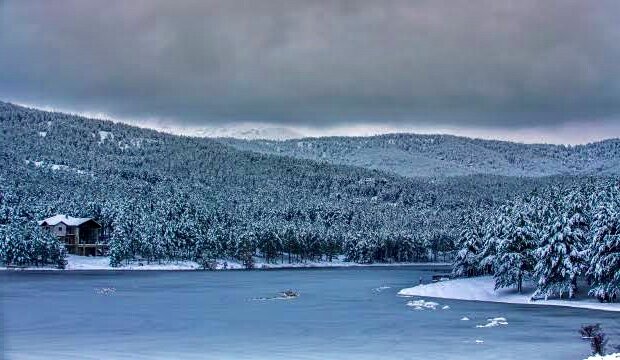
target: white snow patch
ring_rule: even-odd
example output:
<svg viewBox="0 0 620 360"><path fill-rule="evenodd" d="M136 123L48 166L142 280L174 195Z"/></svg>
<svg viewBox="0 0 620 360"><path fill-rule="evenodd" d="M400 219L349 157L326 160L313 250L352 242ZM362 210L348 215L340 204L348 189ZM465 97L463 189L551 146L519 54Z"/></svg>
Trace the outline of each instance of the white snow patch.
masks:
<svg viewBox="0 0 620 360"><path fill-rule="evenodd" d="M26 160L25 161L26 164L30 164L32 163L36 168L37 166L37 168L42 166L43 164L44 166L44 162L40 161L36 161Z"/></svg>
<svg viewBox="0 0 620 360"><path fill-rule="evenodd" d="M430 301L426 301L422 299L418 300L413 300L406 303L406 305L412 307L416 310L422 310L427 309L436 310L437 306L439 306L439 304L435 302Z"/></svg>
<svg viewBox="0 0 620 360"><path fill-rule="evenodd" d="M450 306L446 305L442 307L443 310L447 310L450 309Z"/></svg>
<svg viewBox="0 0 620 360"><path fill-rule="evenodd" d="M25 160L25 164L33 164L35 167L40 168L44 167L49 169L53 171L64 171L73 172L82 175L94 176L95 175L91 172L71 167L66 165L52 164L48 164L43 161L37 161Z"/></svg>
<svg viewBox="0 0 620 360"><path fill-rule="evenodd" d="M195 270L200 268L198 263L191 261L165 262L148 264L145 262L135 262L128 264L122 264L121 266L114 268L109 265L109 257L93 257L73 255L67 255L67 262L66 270Z"/></svg>
<svg viewBox="0 0 620 360"><path fill-rule="evenodd" d="M110 139L114 139L114 135L112 132L106 131L98 131L99 137L100 139L99 144L102 144L105 140Z"/></svg>
<svg viewBox="0 0 620 360"><path fill-rule="evenodd" d="M476 328L483 328L496 327L502 325L508 325L506 318L502 317L495 317L497 318L493 318L487 319L487 323L482 325L476 325Z"/></svg>
<svg viewBox="0 0 620 360"><path fill-rule="evenodd" d="M613 353L615 354L610 354L602 356L600 355L595 355L590 357L584 360L620 360L620 353Z"/></svg>
<svg viewBox="0 0 620 360"><path fill-rule="evenodd" d="M464 321L468 321L471 320L467 317L463 317L459 320Z"/></svg>
<svg viewBox="0 0 620 360"><path fill-rule="evenodd" d="M444 298L460 300L480 301L506 303L544 305L564 306L609 311L620 311L620 303L599 303L596 299L584 296L580 298L569 300L562 300L558 299L550 300L540 300L532 301L531 297L534 291L531 287L526 289L522 294L517 293L514 289L506 289L494 290L494 281L492 277L481 277L457 279L428 284L402 289L398 294L402 296L413 296L437 298Z"/></svg>
<svg viewBox="0 0 620 360"><path fill-rule="evenodd" d="M483 344L484 342L484 340L476 339L475 342L477 344Z"/></svg>
<svg viewBox="0 0 620 360"><path fill-rule="evenodd" d="M55 171L60 170L69 170L69 166L63 165L52 164L51 166L50 164L50 169Z"/></svg>
<svg viewBox="0 0 620 360"><path fill-rule="evenodd" d="M47 134L47 132L45 131L39 131L38 134L39 136L45 138Z"/></svg>
<svg viewBox="0 0 620 360"><path fill-rule="evenodd" d="M372 292L381 292L383 291L392 288L389 286L381 286L379 287L371 289L374 291Z"/></svg>

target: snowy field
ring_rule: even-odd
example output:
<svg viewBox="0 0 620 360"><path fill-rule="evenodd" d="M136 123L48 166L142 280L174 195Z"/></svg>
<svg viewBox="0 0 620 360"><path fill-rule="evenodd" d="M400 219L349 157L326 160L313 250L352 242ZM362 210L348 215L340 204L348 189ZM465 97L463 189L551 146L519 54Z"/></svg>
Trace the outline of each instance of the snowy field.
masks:
<svg viewBox="0 0 620 360"><path fill-rule="evenodd" d="M614 353L616 354L611 354L603 356L598 355L587 358L586 360L620 360L620 353Z"/></svg>
<svg viewBox="0 0 620 360"><path fill-rule="evenodd" d="M620 311L620 304L600 303L595 299L590 297L578 297L573 300L550 299L548 300L530 300L534 290L531 286L524 288L523 294L519 294L515 290L507 288L494 291L494 281L492 277L476 277L451 280L402 289L398 294L402 296L413 296L450 299L521 304L551 305L583 308L610 311Z"/></svg>
<svg viewBox="0 0 620 360"><path fill-rule="evenodd" d="M168 270L172 271L187 270L201 270L201 265L193 261L178 261L157 263L135 262L114 268L110 266L108 257L96 257L72 255L68 255L66 270L156 270ZM255 269L301 268L343 267L368 266L405 266L416 265L420 266L431 265L450 265L442 263L391 263L361 264L345 261L342 255L330 262L329 261L299 262L290 264L287 262L267 263L261 258L255 257ZM244 269L243 263L232 260L219 260L217 263L217 270L235 270ZM60 270L53 267L28 267L24 268L14 269L21 271ZM7 267L0 267L0 270L7 270Z"/></svg>

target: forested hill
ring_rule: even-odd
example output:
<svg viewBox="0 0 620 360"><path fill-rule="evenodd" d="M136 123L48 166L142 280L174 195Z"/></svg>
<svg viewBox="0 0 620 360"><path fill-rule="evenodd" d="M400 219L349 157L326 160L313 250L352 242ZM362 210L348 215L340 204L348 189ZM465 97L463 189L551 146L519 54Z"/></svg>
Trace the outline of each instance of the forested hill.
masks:
<svg viewBox="0 0 620 360"><path fill-rule="evenodd" d="M500 177L468 177L451 179L417 180L359 167L339 166L311 161L238 150L214 140L176 136L107 121L96 120L60 113L53 113L25 108L0 102L0 146L2 185L26 190L39 199L33 202L54 206L76 199L129 199L141 197L144 192L163 190L202 200L212 206L230 210L241 216L245 211L258 212L251 217L262 219L266 213L306 212L310 209L335 209L339 212L350 213L357 209L355 217L368 213L372 219L378 210L399 213L445 208L454 209L471 204L490 204L510 197L517 191L539 187L540 182Z"/></svg>
<svg viewBox="0 0 620 360"><path fill-rule="evenodd" d="M479 176L416 179L374 170L239 150L215 140L176 136L110 122L25 108L0 102L0 226L0 230L14 232L5 237L0 247L5 263L28 263L32 258L22 254L27 248L27 228L38 220L61 212L75 216L93 216L102 222L111 245L111 257L117 261L135 259L201 259L224 256L242 258L259 250L264 254L292 253L300 259L313 259L342 251L352 260L362 262L425 259L430 248L435 252L454 248L454 238L460 233L464 216L474 210L492 209L516 196L544 191L551 185L571 186L577 183L592 187L600 180L568 177L534 178Z"/></svg>
<svg viewBox="0 0 620 360"><path fill-rule="evenodd" d="M573 146L513 143L504 141L486 140L444 135L389 134L369 137L332 137L296 139L283 141L263 140L219 139L220 141L240 149L270 154L277 154L299 158L319 160L334 164L346 164L381 170L412 177L470 175L477 174L512 176L595 175L620 174L620 139L614 139L583 145Z"/></svg>

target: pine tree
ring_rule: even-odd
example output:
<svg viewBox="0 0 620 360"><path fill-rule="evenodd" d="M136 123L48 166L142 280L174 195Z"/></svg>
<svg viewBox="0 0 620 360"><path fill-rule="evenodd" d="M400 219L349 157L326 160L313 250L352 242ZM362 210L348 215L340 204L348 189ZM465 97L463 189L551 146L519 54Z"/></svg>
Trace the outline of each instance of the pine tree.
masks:
<svg viewBox="0 0 620 360"><path fill-rule="evenodd" d="M482 246L482 235L479 229L479 220L475 218L467 220L467 224L460 234L459 239L458 251L453 266L453 274L456 276L461 276L469 277L479 275L480 271L479 258Z"/></svg>
<svg viewBox="0 0 620 360"><path fill-rule="evenodd" d="M511 208L507 206L502 206L496 213L496 215L490 218L483 227L482 248L478 257L479 271L483 274L493 274L495 270L495 266L497 262L498 244L507 236L507 232L510 226L511 220L510 214Z"/></svg>
<svg viewBox="0 0 620 360"><path fill-rule="evenodd" d="M589 251L590 260L589 267L587 274L593 286L589 294L596 297L601 301L615 301L620 292L620 214L614 204L610 203L604 203L597 209L593 223L593 239Z"/></svg>
<svg viewBox="0 0 620 360"><path fill-rule="evenodd" d="M195 252L197 261L201 264L204 269L215 270L217 267L217 259L223 257L224 253L223 249L224 243L221 229L218 227L212 227L207 231L206 235L196 241L196 247Z"/></svg>
<svg viewBox="0 0 620 360"><path fill-rule="evenodd" d="M253 257L256 251L256 236L254 232L249 231L242 233L238 240L236 258L241 261L246 269L250 269L254 268L254 261Z"/></svg>
<svg viewBox="0 0 620 360"><path fill-rule="evenodd" d="M29 246L24 228L24 223L18 220L12 220L14 221L4 226L2 233L3 237L1 246L3 255L3 259L2 260L5 265L9 265L24 266L30 264L31 258L33 253Z"/></svg>
<svg viewBox="0 0 620 360"><path fill-rule="evenodd" d="M278 257L278 255L282 249L283 245L281 240L276 232L271 230L264 230L260 235L258 239L259 243L259 249L262 255L265 259L265 263L269 263Z"/></svg>
<svg viewBox="0 0 620 360"><path fill-rule="evenodd" d="M584 249L589 228L589 224L585 214L585 199L576 191L565 199L567 210L558 216L553 224L548 227L541 240L540 247L536 250L537 262L535 273L538 279L536 292L533 296L543 296L548 297L556 294L562 297L565 292L571 299L577 290L577 280L584 268Z"/></svg>
<svg viewBox="0 0 620 360"><path fill-rule="evenodd" d="M60 269L64 269L66 265L66 253L65 246L58 239L58 238L48 231L35 224L30 224L29 229L25 229L30 232L29 238L32 243L33 249L31 256L31 262L33 262L37 265L53 265Z"/></svg>
<svg viewBox="0 0 620 360"><path fill-rule="evenodd" d="M133 225L124 215L127 213L123 213L116 218L113 223L113 228L109 243L109 250L110 266L115 267L120 266L123 261L133 258L132 250L130 245L133 234Z"/></svg>
<svg viewBox="0 0 620 360"><path fill-rule="evenodd" d="M505 238L499 240L497 247L497 254L494 266L495 289L512 286L516 286L518 293L522 292L524 279L533 271L535 263L535 250L538 246L532 226L525 213L518 210L512 221L504 231Z"/></svg>

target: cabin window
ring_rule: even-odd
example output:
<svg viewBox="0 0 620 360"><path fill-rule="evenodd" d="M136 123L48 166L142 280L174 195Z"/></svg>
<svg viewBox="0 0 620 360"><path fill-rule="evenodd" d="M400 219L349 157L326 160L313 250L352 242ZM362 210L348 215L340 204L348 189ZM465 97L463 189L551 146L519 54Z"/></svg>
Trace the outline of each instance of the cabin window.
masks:
<svg viewBox="0 0 620 360"><path fill-rule="evenodd" d="M60 225L58 228L58 231L62 231L62 227Z"/></svg>

